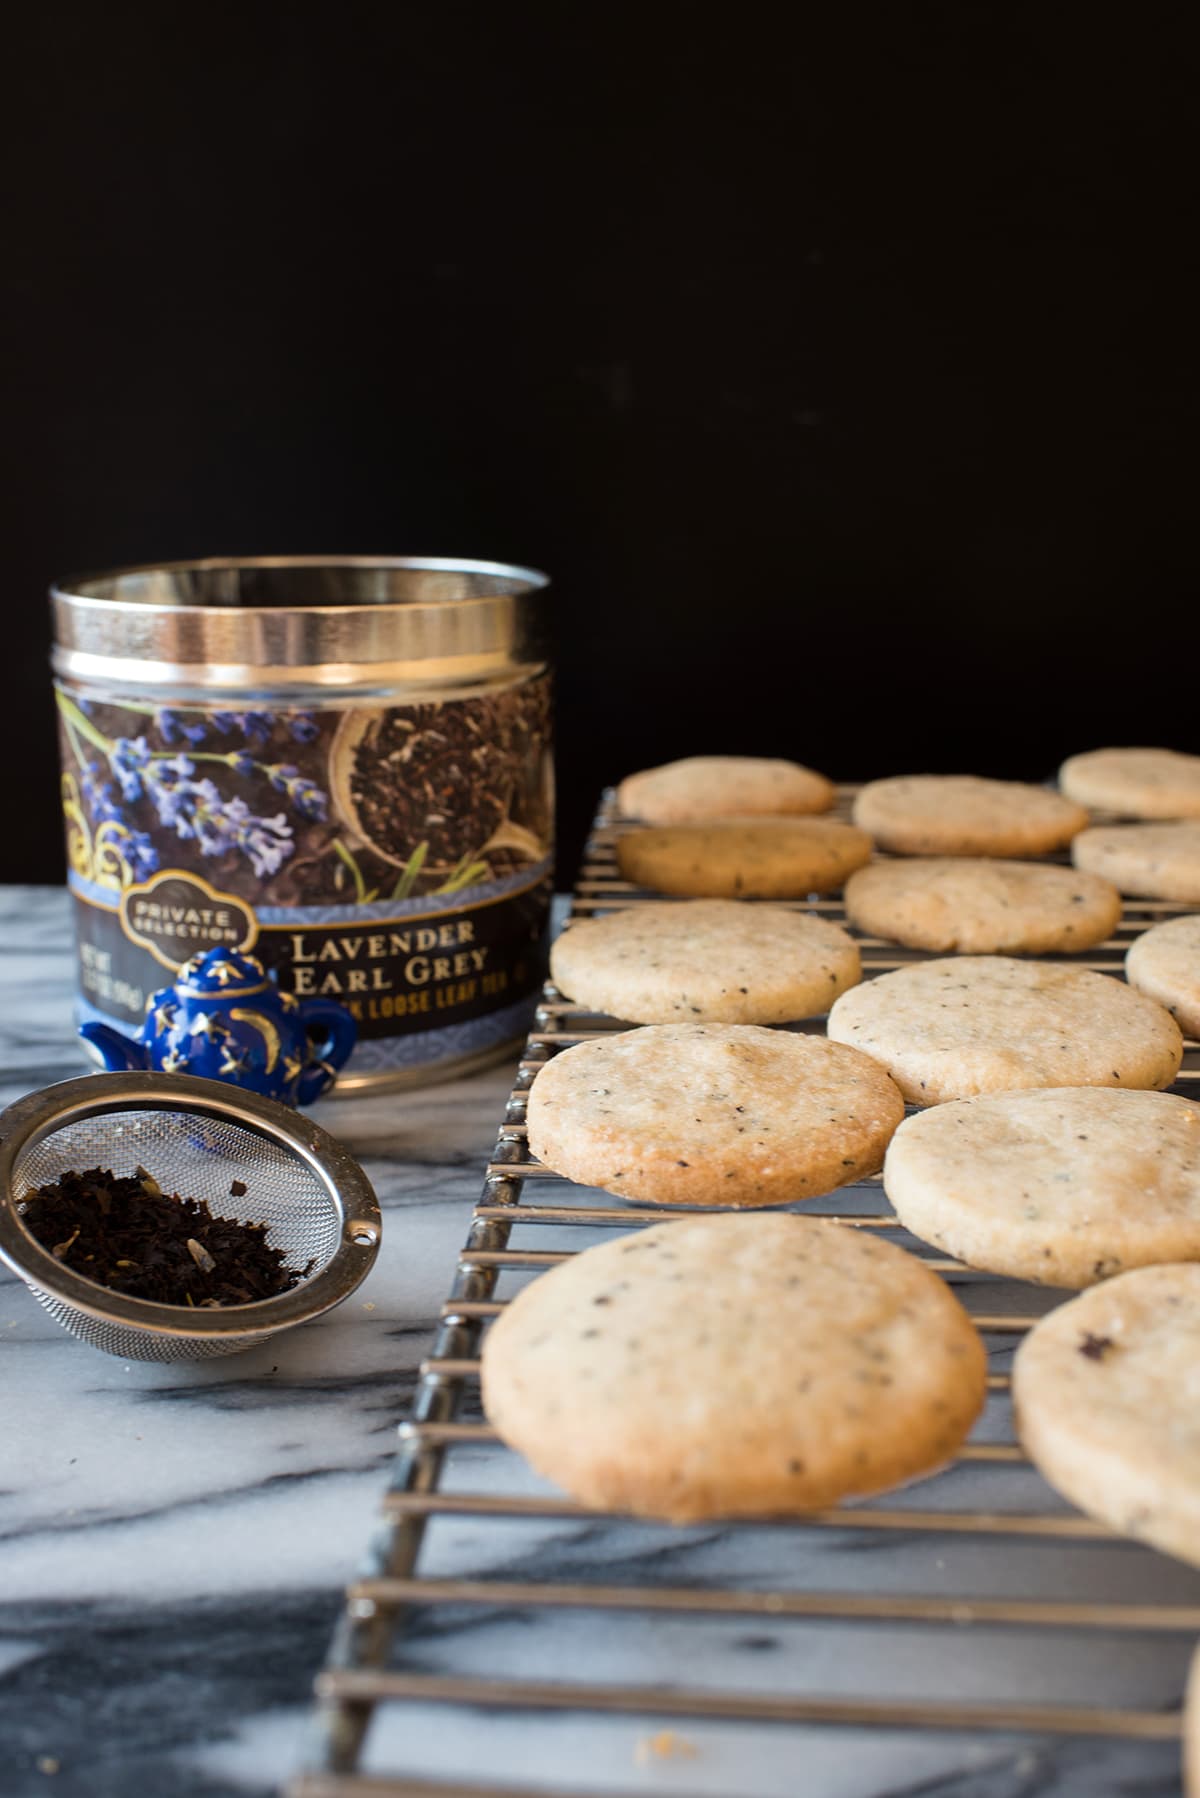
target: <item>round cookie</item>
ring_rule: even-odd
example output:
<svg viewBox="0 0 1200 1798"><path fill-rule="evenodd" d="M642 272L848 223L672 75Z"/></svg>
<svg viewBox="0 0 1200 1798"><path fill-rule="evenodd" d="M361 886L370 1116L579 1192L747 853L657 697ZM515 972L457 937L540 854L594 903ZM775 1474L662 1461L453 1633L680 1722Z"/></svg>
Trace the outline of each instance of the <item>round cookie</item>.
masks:
<svg viewBox="0 0 1200 1798"><path fill-rule="evenodd" d="M1139 1268L1098 1285L1051 1312L1034 1327L1017 1352L1012 1370L1014 1411L1020 1441L1048 1482L1078 1507L1118 1531L1146 1541L1189 1562L1200 1565L1200 1407L1197 1403L1197 1370L1200 1366L1200 1263Z"/></svg>
<svg viewBox="0 0 1200 1798"><path fill-rule="evenodd" d="M744 1025L650 1025L567 1048L542 1067L530 1091L527 1114L529 1150L545 1165L573 1180L637 1200L686 1205L764 1206L812 1197L879 1170L888 1141L904 1115L902 1096L882 1068L865 1055L815 1036Z"/></svg>
<svg viewBox="0 0 1200 1798"><path fill-rule="evenodd" d="M1128 817L1150 819L1176 819L1200 816L1200 757L1160 748L1110 748L1069 757L1060 770L1059 781L1063 793L1080 804Z"/></svg>
<svg viewBox="0 0 1200 1798"><path fill-rule="evenodd" d="M1125 963L1126 977L1133 986L1168 1008L1187 1037L1194 1039L1200 1038L1200 915L1166 920L1154 926L1135 939L1127 954Z"/></svg>
<svg viewBox="0 0 1200 1798"><path fill-rule="evenodd" d="M835 787L826 777L802 765L786 760L738 756L700 756L687 758L629 775L616 789L620 812L652 824L688 823L724 816L792 815L827 811L835 803Z"/></svg>
<svg viewBox="0 0 1200 1798"><path fill-rule="evenodd" d="M629 908L594 920L578 920L556 941L551 952L551 977L565 995L593 1010L636 1022L661 1023L699 1019L732 1023L776 1024L827 1011L833 1000L861 977L860 953L851 938L839 926L805 913L768 906L748 907L732 900L698 900Z"/></svg>
<svg viewBox="0 0 1200 1798"><path fill-rule="evenodd" d="M1094 826L1082 832L1072 844L1072 857L1076 866L1110 880L1123 894L1158 898L1200 905L1200 821Z"/></svg>
<svg viewBox="0 0 1200 1798"><path fill-rule="evenodd" d="M1110 976L1064 965L991 956L932 960L877 977L847 992L833 1006L827 1025L829 1038L861 1048L886 1068L909 1101L924 1106L991 1092L1050 1086L1165 1087L1176 1077L1182 1057L1182 1037L1167 1010Z"/></svg>
<svg viewBox="0 0 1200 1798"><path fill-rule="evenodd" d="M718 821L705 825L680 825L630 831L617 839L617 860L622 875L636 885L675 896L785 899L838 890L851 872L871 857L870 837L851 825L825 818L768 819Z"/></svg>
<svg viewBox="0 0 1200 1798"><path fill-rule="evenodd" d="M724 1216L675 1220L579 1253L521 1291L489 1331L482 1350L484 1410L502 1438L546 1477L586 1505L682 1523L701 1519L796 1514L890 1487L940 1466L957 1451L984 1403L987 1358L975 1329L947 1285L912 1256L877 1237L823 1220L786 1214L756 1218Z"/></svg>
<svg viewBox="0 0 1200 1798"><path fill-rule="evenodd" d="M866 784L859 793L853 807L854 822L869 832L879 848L895 854L967 856L1040 856L1062 848L1089 822L1085 810L1060 795L1034 785L972 776L917 775L884 779Z"/></svg>
<svg viewBox="0 0 1200 1798"><path fill-rule="evenodd" d="M879 860L852 874L845 888L845 905L850 921L865 932L909 946L944 953L1042 953L1085 950L1106 939L1121 918L1121 900L1115 888L1098 877L1060 867L1016 861L948 857Z"/></svg>
<svg viewBox="0 0 1200 1798"><path fill-rule="evenodd" d="M1049 1285L1080 1288L1133 1267L1162 1262L1200 1260L1200 1107L1186 1099L1159 1092L1080 1087L1008 1092L953 1102L912 1116L895 1132L884 1163L884 1188L902 1222L912 1233L976 1268Z"/></svg>

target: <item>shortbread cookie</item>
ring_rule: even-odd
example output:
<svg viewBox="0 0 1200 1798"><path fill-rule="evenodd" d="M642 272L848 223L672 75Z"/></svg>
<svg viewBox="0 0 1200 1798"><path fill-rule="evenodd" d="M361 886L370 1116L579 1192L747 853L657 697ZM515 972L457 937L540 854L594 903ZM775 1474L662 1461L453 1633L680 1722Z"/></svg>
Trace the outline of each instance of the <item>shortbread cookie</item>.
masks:
<svg viewBox="0 0 1200 1798"><path fill-rule="evenodd" d="M519 1292L484 1339L482 1369L484 1410L502 1438L544 1475L586 1505L682 1523L702 1519L796 1514L888 1488L938 1467L957 1452L985 1398L986 1359L979 1336L950 1289L914 1257L878 1237L827 1221L786 1214L755 1218L724 1216L676 1220L581 1252Z"/></svg>
<svg viewBox="0 0 1200 1798"><path fill-rule="evenodd" d="M826 1012L834 999L861 977L860 953L851 938L839 926L805 913L768 906L748 907L731 900L698 900L632 908L592 920L577 921L556 942L551 953L551 976L565 995L593 1010L635 1022L656 1023L703 1020L731 1023L778 1023Z"/></svg>
<svg viewBox="0 0 1200 1798"><path fill-rule="evenodd" d="M923 1106L995 1091L1054 1086L1167 1087L1176 1076L1182 1057L1182 1037L1167 1010L1110 976L1064 965L997 957L929 960L876 978L848 991L834 1004L827 1024L830 1039L860 1048L886 1067L908 1100Z"/></svg>
<svg viewBox="0 0 1200 1798"><path fill-rule="evenodd" d="M1121 918L1121 899L1115 887L1093 875L1051 865L1015 861L950 857L880 860L854 873L847 882L844 899L849 920L864 932L917 948L975 954L995 952L1042 953L1085 950L1106 939Z"/></svg>
<svg viewBox="0 0 1200 1798"><path fill-rule="evenodd" d="M1200 821L1096 826L1081 833L1071 846L1075 865L1109 880L1124 894L1159 898L1200 905Z"/></svg>
<svg viewBox="0 0 1200 1798"><path fill-rule="evenodd" d="M634 830L618 838L617 855L622 876L640 886L676 896L785 899L835 891L850 873L870 859L871 843L865 831L825 817L729 821Z"/></svg>
<svg viewBox="0 0 1200 1798"><path fill-rule="evenodd" d="M1200 1415L1196 1385L1200 1356L1200 1263L1140 1268L1103 1283L1051 1312L1035 1326L1017 1352L1012 1373L1016 1427L1024 1447L1049 1483L1084 1511L1118 1531L1146 1541L1189 1562L1200 1565Z"/></svg>
<svg viewBox="0 0 1200 1798"><path fill-rule="evenodd" d="M1200 1038L1200 916L1188 916L1165 921L1151 928L1134 941L1125 957L1126 976L1132 985L1168 1008L1187 1037L1194 1039Z"/></svg>
<svg viewBox="0 0 1200 1798"><path fill-rule="evenodd" d="M567 1048L541 1069L530 1091L527 1115L529 1148L546 1166L580 1183L601 1187L628 1198L667 1204L761 1206L808 1198L879 1170L887 1143L904 1114L903 1099L883 1069L863 1054L818 1037L751 1026L682 1024L645 1027Z"/></svg>
<svg viewBox="0 0 1200 1798"><path fill-rule="evenodd" d="M1113 748L1081 754L1068 759L1060 769L1059 780L1063 793L1080 804L1131 818L1162 819L1200 818L1200 756L1158 748Z"/></svg>
<svg viewBox="0 0 1200 1798"><path fill-rule="evenodd" d="M1186 1099L1154 1091L1107 1091L1085 1087L1003 1093L958 1101L912 1116L896 1131L884 1162L884 1188L900 1219L911 1232L977 1268L1054 1286L1080 1288L1134 1267L1160 1262L1200 1260L1200 1107Z"/></svg>
<svg viewBox="0 0 1200 1798"><path fill-rule="evenodd" d="M884 779L864 785L854 802L853 821L869 832L880 849L899 854L969 856L1038 856L1062 848L1089 822L1083 808L1051 791L1023 783L968 776L919 775Z"/></svg>
<svg viewBox="0 0 1200 1798"><path fill-rule="evenodd" d="M656 825L695 822L723 816L791 815L824 812L834 804L835 788L825 776L792 761L740 756L702 756L683 759L628 776L616 790L620 812Z"/></svg>

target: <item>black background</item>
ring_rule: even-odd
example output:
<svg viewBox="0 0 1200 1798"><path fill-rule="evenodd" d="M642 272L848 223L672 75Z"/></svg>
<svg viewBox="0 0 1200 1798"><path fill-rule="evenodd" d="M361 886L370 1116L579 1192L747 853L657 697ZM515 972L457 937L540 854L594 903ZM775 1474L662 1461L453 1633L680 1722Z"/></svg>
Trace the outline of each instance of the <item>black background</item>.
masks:
<svg viewBox="0 0 1200 1798"><path fill-rule="evenodd" d="M791 9L757 7L387 6L220 6L50 6L29 13L8 40L3 599L10 683L0 746L8 782L0 878L58 879L61 867L43 592L51 575L131 561L234 552L337 551L461 554L530 561L553 573L559 617L561 786L568 857L601 783L679 753L724 750L793 754L843 778L933 768L1043 777L1066 752L1114 741L1200 747L1195 616L1198 305L1194 93L1188 10L932 5Z"/></svg>

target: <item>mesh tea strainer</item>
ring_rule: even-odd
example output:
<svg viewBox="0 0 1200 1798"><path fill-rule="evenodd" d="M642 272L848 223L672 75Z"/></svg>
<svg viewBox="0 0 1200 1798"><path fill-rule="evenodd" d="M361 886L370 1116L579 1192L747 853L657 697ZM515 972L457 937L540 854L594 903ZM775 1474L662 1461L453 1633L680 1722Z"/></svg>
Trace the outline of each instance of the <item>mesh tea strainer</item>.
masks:
<svg viewBox="0 0 1200 1798"><path fill-rule="evenodd" d="M374 1263L381 1237L381 1215L372 1187L356 1161L333 1137L302 1115L272 1100L217 1082L181 1075L135 1072L80 1077L27 1095L0 1114L0 1256L62 1327L93 1346L128 1360L176 1361L209 1358L247 1348L292 1325L308 1321L347 1298ZM269 1299L217 1309L182 1308L120 1295L77 1274L39 1244L21 1222L19 1204L30 1192L70 1171L99 1165L125 1176L144 1166L165 1191L207 1201L215 1214L270 1224L269 1243L285 1251L287 1266L302 1267L312 1259L313 1269L294 1289ZM229 1197L234 1180L246 1185L245 1198Z"/></svg>

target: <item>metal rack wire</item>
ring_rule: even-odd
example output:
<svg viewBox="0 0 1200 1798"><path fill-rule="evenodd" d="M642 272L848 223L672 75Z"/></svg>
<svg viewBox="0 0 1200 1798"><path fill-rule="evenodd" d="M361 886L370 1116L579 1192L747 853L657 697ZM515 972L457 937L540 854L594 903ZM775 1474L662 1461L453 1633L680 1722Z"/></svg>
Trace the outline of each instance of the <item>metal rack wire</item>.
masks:
<svg viewBox="0 0 1200 1798"><path fill-rule="evenodd" d="M479 1352L484 1329L508 1301L500 1286L561 1261L601 1233L638 1228L677 1214L574 1187L531 1159L526 1146L525 1099L539 1068L561 1048L628 1026L584 1012L547 984L515 1080L429 1357L424 1362L366 1565L352 1586L317 1688L319 1761L290 1785L291 1798L434 1798L537 1798L564 1786L440 1780L412 1771L363 1771L364 1741L383 1709L405 1705L482 1708L495 1717L532 1713L666 1720L717 1719L767 1729L784 1723L1174 1743L1181 1733L1180 1710L1136 1702L1079 1704L795 1690L779 1693L640 1680L594 1681L431 1670L405 1664L405 1633L414 1617L487 1610L537 1617L566 1612L677 1621L714 1618L953 1632L956 1655L970 1655L970 1631L1019 1630L1190 1643L1200 1632L1200 1587L1184 1578L1166 1599L1053 1597L1006 1580L1004 1591L850 1591L776 1578L768 1588L711 1577L700 1583L490 1576L460 1577L421 1571L426 1532L435 1520L474 1519L533 1527L601 1518L563 1497L472 1483L481 1450L519 1465L478 1413ZM997 1543L1051 1549L1057 1561L1120 1542L1125 1553L1148 1563L1159 1558L1068 1508L1041 1482L1013 1438L1005 1361L1023 1331L1062 1295L977 1273L927 1250L896 1223L876 1175L803 1210L892 1235L955 1285L992 1353L987 1421L952 1465L893 1496L819 1511L784 1523L725 1525L733 1533L770 1529L811 1543L868 1543L901 1536L917 1545ZM571 918L663 901L622 881L615 861L616 820L610 794L601 806L573 898ZM1072 965L1119 974L1131 939L1151 924L1187 909L1164 901L1128 901L1116 935L1088 955L1061 957ZM865 978L926 957L860 934ZM955 1471L976 1468L988 1479L987 1502L955 1503ZM1199 1096L1200 1045L1189 1043L1176 1090ZM677 1542L679 1531L604 1517L606 1527ZM845 923L841 899L814 899L797 906ZM557 1246L512 1246L514 1233L527 1227ZM1016 1496L1005 1482L1021 1470ZM1141 1588L1135 1573L1121 1587Z"/></svg>

